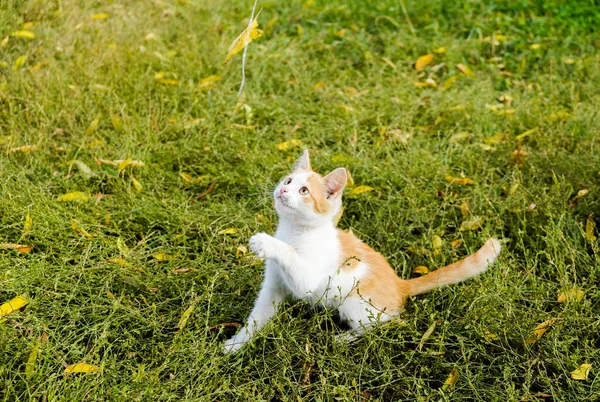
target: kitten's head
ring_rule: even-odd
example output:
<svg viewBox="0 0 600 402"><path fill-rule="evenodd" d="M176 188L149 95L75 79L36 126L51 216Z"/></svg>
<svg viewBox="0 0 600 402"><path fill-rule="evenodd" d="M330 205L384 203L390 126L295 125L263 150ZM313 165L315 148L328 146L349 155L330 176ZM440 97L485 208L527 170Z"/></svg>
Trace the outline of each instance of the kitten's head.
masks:
<svg viewBox="0 0 600 402"><path fill-rule="evenodd" d="M332 220L341 209L342 195L347 179L347 174L344 168L337 168L324 177L313 171L311 167L308 150L304 152L296 164L294 170L279 183L274 191L275 209L281 218L287 218L310 225L318 225Z"/></svg>

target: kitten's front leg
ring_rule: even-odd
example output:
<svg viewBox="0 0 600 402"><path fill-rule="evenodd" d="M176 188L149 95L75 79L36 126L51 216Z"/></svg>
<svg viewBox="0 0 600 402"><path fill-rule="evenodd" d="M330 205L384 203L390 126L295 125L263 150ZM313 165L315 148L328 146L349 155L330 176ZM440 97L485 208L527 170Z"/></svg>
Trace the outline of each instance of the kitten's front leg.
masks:
<svg viewBox="0 0 600 402"><path fill-rule="evenodd" d="M279 264L285 259L287 253L296 252L293 248L287 244L265 233L258 233L251 237L249 243L251 250L260 258L276 260Z"/></svg>

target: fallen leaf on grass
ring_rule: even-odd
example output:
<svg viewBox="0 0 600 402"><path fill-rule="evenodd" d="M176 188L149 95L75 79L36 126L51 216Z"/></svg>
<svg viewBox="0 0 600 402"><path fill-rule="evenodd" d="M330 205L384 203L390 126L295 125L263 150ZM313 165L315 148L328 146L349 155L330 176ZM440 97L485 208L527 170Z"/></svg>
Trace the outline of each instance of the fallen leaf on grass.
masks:
<svg viewBox="0 0 600 402"><path fill-rule="evenodd" d="M511 154L511 158L514 164L518 167L519 167L523 166L525 159L529 154L529 152L524 150L520 145L518 145L516 150Z"/></svg>
<svg viewBox="0 0 600 402"><path fill-rule="evenodd" d="M594 243L595 242L597 238L594 234L596 224L593 218L593 214L590 214L587 219L586 221L585 230L585 240L590 243Z"/></svg>
<svg viewBox="0 0 600 402"><path fill-rule="evenodd" d="M24 64L27 58L27 56L23 55L16 58L14 63L13 64L13 71L18 71Z"/></svg>
<svg viewBox="0 0 600 402"><path fill-rule="evenodd" d="M443 241L440 236L436 235L432 236L432 241L433 253L434 255L438 255L441 251L441 249L443 245Z"/></svg>
<svg viewBox="0 0 600 402"><path fill-rule="evenodd" d="M418 266L413 269L413 273L418 273L423 275L429 273L429 271L428 267L424 266Z"/></svg>
<svg viewBox="0 0 600 402"><path fill-rule="evenodd" d="M87 180L91 178L94 174L92 170L83 162L76 159L75 163L77 167L83 178Z"/></svg>
<svg viewBox="0 0 600 402"><path fill-rule="evenodd" d="M154 78L158 83L169 86L176 86L180 85L178 80L165 78L165 73L163 72L157 72L154 76Z"/></svg>
<svg viewBox="0 0 600 402"><path fill-rule="evenodd" d="M534 128L526 131L514 137L516 138L514 139L521 140L526 137L529 136L534 133L537 132L538 128Z"/></svg>
<svg viewBox="0 0 600 402"><path fill-rule="evenodd" d="M83 192L79 191L77 191L68 193L62 195L57 198L57 201L64 202L83 202L89 199L89 195Z"/></svg>
<svg viewBox="0 0 600 402"><path fill-rule="evenodd" d="M417 351L421 351L426 341L431 335L434 331L436 327L436 322L435 320L423 335L417 348Z"/></svg>
<svg viewBox="0 0 600 402"><path fill-rule="evenodd" d="M130 158L123 160L116 160L118 171L120 172L127 168L128 166L137 167L142 167L146 165L142 162L137 160L133 160Z"/></svg>
<svg viewBox="0 0 600 402"><path fill-rule="evenodd" d="M190 272L191 270L191 268L179 268L172 271L172 272L176 274L185 274Z"/></svg>
<svg viewBox="0 0 600 402"><path fill-rule="evenodd" d="M253 40L258 38L262 36L263 32L262 30L258 29L257 15L253 20L251 24L245 28L243 32L233 41L228 50L228 54L224 63L228 63L233 56L241 51Z"/></svg>
<svg viewBox="0 0 600 402"><path fill-rule="evenodd" d="M78 233L89 239L89 238L93 238L93 235L88 232L83 228L79 226L78 222L76 220L72 219L71 222L72 229Z"/></svg>
<svg viewBox="0 0 600 402"><path fill-rule="evenodd" d="M577 380L584 381L588 379L589 373L592 366L592 364L581 364L577 369L571 372L571 378L575 380Z"/></svg>
<svg viewBox="0 0 600 402"><path fill-rule="evenodd" d="M130 269L135 272L142 273L147 273L141 268L139 268L126 261L123 257L119 257L112 259L108 260L108 262L124 267Z"/></svg>
<svg viewBox="0 0 600 402"><path fill-rule="evenodd" d="M425 54L427 55L420 56L416 61L415 65L415 69L417 72L422 70L433 61L434 55L432 54Z"/></svg>
<svg viewBox="0 0 600 402"><path fill-rule="evenodd" d="M282 151L287 150L293 147L297 148L301 148L301 144L300 140L294 139L287 141L281 143L277 145L278 150Z"/></svg>
<svg viewBox="0 0 600 402"><path fill-rule="evenodd" d="M133 177L131 177L131 181L133 185L137 192L143 192L143 187L141 183L136 179Z"/></svg>
<svg viewBox="0 0 600 402"><path fill-rule="evenodd" d="M466 202L462 202L460 206L461 215L464 217L468 216L470 214L470 210L469 206Z"/></svg>
<svg viewBox="0 0 600 402"><path fill-rule="evenodd" d="M375 189L369 186L361 185L363 186L358 186L351 190L348 194L348 196L354 196L359 195L363 193L370 192L374 190Z"/></svg>
<svg viewBox="0 0 600 402"><path fill-rule="evenodd" d="M90 17L94 20L101 20L109 18L110 15L107 13L96 13L98 14L94 14Z"/></svg>
<svg viewBox="0 0 600 402"><path fill-rule="evenodd" d="M576 302L583 300L584 295L584 291L580 289L574 288L570 289L570 290L563 292L558 295L557 300L559 303L563 303L569 301L578 301Z"/></svg>
<svg viewBox="0 0 600 402"><path fill-rule="evenodd" d="M463 240L459 239L452 241L451 246L454 249L456 249L459 245L463 243Z"/></svg>
<svg viewBox="0 0 600 402"><path fill-rule="evenodd" d="M167 261L171 260L176 259L176 257L165 253L154 253L156 254L152 254L152 256L155 260L160 261Z"/></svg>
<svg viewBox="0 0 600 402"><path fill-rule="evenodd" d="M33 226L33 222L31 217L28 215L26 215L24 225L23 232L21 236L19 241L20 241L26 237L31 231Z"/></svg>
<svg viewBox="0 0 600 402"><path fill-rule="evenodd" d="M433 49L433 52L437 54L442 54L446 53L446 48L444 47L438 47L440 48Z"/></svg>
<svg viewBox="0 0 600 402"><path fill-rule="evenodd" d="M18 152L27 153L35 151L38 149L37 145L26 145L24 146L23 146L12 148L8 150L8 153L16 153Z"/></svg>
<svg viewBox="0 0 600 402"><path fill-rule="evenodd" d="M542 336L557 320L555 319L551 319L546 321L545 321L538 325L532 332L531 336L527 339L525 341L526 344L533 344L537 342Z"/></svg>
<svg viewBox="0 0 600 402"><path fill-rule="evenodd" d="M475 73L468 67L462 64L457 64L456 66L459 71L465 75L471 77L475 77Z"/></svg>
<svg viewBox="0 0 600 402"><path fill-rule="evenodd" d="M458 381L459 377L459 373L457 369L453 368L451 372L445 381L442 387L442 391L446 391L449 389Z"/></svg>
<svg viewBox="0 0 600 402"><path fill-rule="evenodd" d="M75 363L77 364L70 365L63 371L66 373L95 373L99 371L99 367L94 365L90 365L85 363Z"/></svg>
<svg viewBox="0 0 600 402"><path fill-rule="evenodd" d="M451 88L455 82L459 77L458 75L454 75L450 77L443 82L442 87L445 90L447 90Z"/></svg>
<svg viewBox="0 0 600 402"><path fill-rule="evenodd" d="M195 308L198 301L198 299L195 299L190 306L186 309L182 315L178 324L178 329L181 330L185 327L189 319Z"/></svg>
<svg viewBox="0 0 600 402"><path fill-rule="evenodd" d="M238 230L235 228L229 228L222 230L217 233L220 235L230 235L238 233Z"/></svg>
<svg viewBox="0 0 600 402"><path fill-rule="evenodd" d="M35 362L36 362L39 349L40 345L38 341L33 347L28 357L28 359L25 366L25 374L28 379L32 376L35 370Z"/></svg>
<svg viewBox="0 0 600 402"><path fill-rule="evenodd" d="M211 75L207 77L202 79L199 84L198 88L202 90L208 90L213 88L217 82L221 80L222 76L220 75Z"/></svg>
<svg viewBox="0 0 600 402"><path fill-rule="evenodd" d="M499 338L497 335L488 331L485 331L483 336L485 340L498 340Z"/></svg>
<svg viewBox="0 0 600 402"><path fill-rule="evenodd" d="M413 85L418 88L433 88L437 87L437 83L432 78L428 78L424 81L418 82L414 82Z"/></svg>
<svg viewBox="0 0 600 402"><path fill-rule="evenodd" d="M466 220L462 222L459 230L462 231L475 231L479 229L483 226L484 220L483 218L479 217L473 217L472 219Z"/></svg>
<svg viewBox="0 0 600 402"><path fill-rule="evenodd" d="M90 124L87 128L84 134L86 137L90 136L96 131L98 127L100 122L100 118L98 117L96 117Z"/></svg>
<svg viewBox="0 0 600 402"><path fill-rule="evenodd" d="M18 296L5 303L0 306L0 318L10 315L27 305L30 302L22 296Z"/></svg>
<svg viewBox="0 0 600 402"><path fill-rule="evenodd" d="M35 38L35 34L33 32L26 30L18 30L20 31L16 31L12 32L10 36L24 38L29 39L33 39Z"/></svg>
<svg viewBox="0 0 600 402"><path fill-rule="evenodd" d="M246 246L242 245L240 245L236 250L236 257L239 258L247 254L248 250Z"/></svg>
<svg viewBox="0 0 600 402"><path fill-rule="evenodd" d="M19 252L20 253L27 253L31 252L34 246L30 245L23 245L11 243L0 243L0 248L3 249L13 249Z"/></svg>
<svg viewBox="0 0 600 402"><path fill-rule="evenodd" d="M458 178L448 175L446 177L445 175L445 180L453 184L464 185L471 185L473 184L473 180L469 178L465 177L466 178Z"/></svg>
<svg viewBox="0 0 600 402"><path fill-rule="evenodd" d="M182 172L181 171L180 175L186 182L194 184L200 183L203 179L203 177L202 176L194 178L190 175L188 173Z"/></svg>

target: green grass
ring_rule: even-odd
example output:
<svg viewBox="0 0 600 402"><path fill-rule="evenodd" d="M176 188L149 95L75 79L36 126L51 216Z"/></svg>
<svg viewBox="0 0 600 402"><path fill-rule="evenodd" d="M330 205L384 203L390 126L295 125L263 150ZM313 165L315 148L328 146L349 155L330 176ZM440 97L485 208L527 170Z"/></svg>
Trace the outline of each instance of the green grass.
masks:
<svg viewBox="0 0 600 402"><path fill-rule="evenodd" d="M0 399L4 401L47 400L374 400L590 401L600 399L600 262L597 242L585 237L586 220L600 222L600 94L600 6L597 1L356 1L258 2L266 35L249 45L244 96L238 99L241 56L223 66L228 46L244 27L252 5L250 1L78 1L8 0L0 3L0 40L33 20L34 39L11 37L0 51L0 241L35 245L31 254L0 249L0 303L23 294L31 303L0 325ZM346 199L341 227L351 229L388 258L401 277L410 278L415 265L438 267L471 253L492 235L507 239L498 264L479 278L412 299L401 319L378 327L352 346L334 344L333 336L343 329L332 311L315 311L301 303L288 303L256 339L238 355L222 357L220 345L236 328L218 325L245 320L261 282L262 267L250 255L236 256L236 249L258 231L274 232L277 219L267 193L300 153L300 149L278 150L278 144L295 138L312 151L313 165L322 172L344 165L350 169L357 185L370 185L375 191ZM146 166L123 170L95 163L94 158L141 160ZM559 321L533 346L523 343L538 323L552 318ZM100 374L63 374L66 365L82 361L100 366ZM558 293L576 287L586 291L582 302L557 303ZM73 190L101 196L83 202L63 203L56 198ZM445 48L424 71L415 73L414 60L441 47ZM583 363L593 363L588 381L573 381L569 374ZM461 223L476 216L483 220L480 230L460 231ZM441 386L454 367L461 374L457 384L443 391ZM444 177L464 175L475 182L470 186L451 185ZM26 362L36 345L40 346L33 373L25 375ZM202 79L211 75L223 76L211 89L199 88ZM183 312L195 302L196 306L183 330L177 328ZM418 351L420 338L435 320L437 329ZM417 88L414 83L432 77L438 88ZM159 71L179 85L163 85L154 78ZM20 240L27 215L33 220L32 231ZM433 235L443 238L442 251L433 254ZM72 162L83 161L94 173L90 178ZM457 64L466 65L477 74L471 78L459 72ZM496 110L502 95L512 97L512 105ZM72 229L72 219L93 237L88 238ZM24 145L38 145L29 153L9 151ZM466 201L472 214L463 218L460 205ZM23 54L28 58L15 72L13 63ZM122 257L132 266L119 266L109 260ZM512 154L520 147L529 154L518 160ZM459 77L449 89L441 86L451 76ZM173 257L165 262L151 256L158 252ZM202 178L188 184L179 174ZM507 40L491 43L492 35L505 35ZM235 235L218 234L226 228L237 228ZM135 190L132 177L143 185L143 193ZM486 330L497 335L498 340L485 340ZM97 13L109 13L108 19L91 19ZM450 242L459 239L464 242L453 251ZM572 202L580 189L590 193ZM397 133L412 135L405 144ZM538 130L520 139L516 136L532 129Z"/></svg>

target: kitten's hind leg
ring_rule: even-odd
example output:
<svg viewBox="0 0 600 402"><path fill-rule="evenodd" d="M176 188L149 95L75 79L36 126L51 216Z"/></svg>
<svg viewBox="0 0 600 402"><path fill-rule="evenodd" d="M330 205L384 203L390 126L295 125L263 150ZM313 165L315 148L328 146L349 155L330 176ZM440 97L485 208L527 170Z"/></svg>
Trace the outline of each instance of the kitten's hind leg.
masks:
<svg viewBox="0 0 600 402"><path fill-rule="evenodd" d="M398 312L387 312L379 310L368 301L361 297L357 296L353 296L346 299L339 309L341 319L348 323L352 329L344 333L336 336L336 342L344 342L351 343L357 340L367 331L379 323L390 321Z"/></svg>

